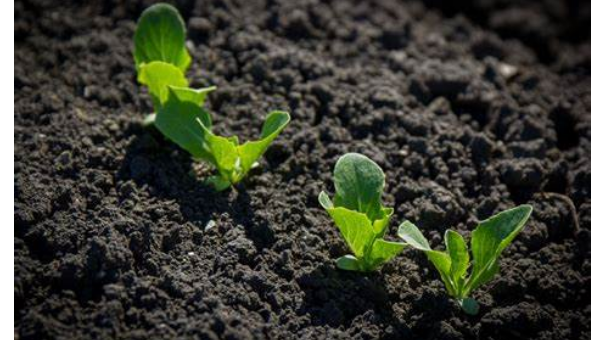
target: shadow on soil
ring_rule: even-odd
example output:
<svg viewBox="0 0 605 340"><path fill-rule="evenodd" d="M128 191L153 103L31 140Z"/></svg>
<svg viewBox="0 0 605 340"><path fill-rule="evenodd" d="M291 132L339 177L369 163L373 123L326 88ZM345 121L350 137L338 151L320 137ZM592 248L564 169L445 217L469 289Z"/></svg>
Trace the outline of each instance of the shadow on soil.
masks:
<svg viewBox="0 0 605 340"><path fill-rule="evenodd" d="M226 214L233 219L234 223L243 225L248 238L253 241L256 248L260 249L270 246L275 241L274 232L266 219L255 211L251 204L251 199L245 186L240 185L222 192L217 192L210 186L203 182L203 178L194 172L194 163L187 153L180 150L174 145L166 141L158 131L152 128L146 128L133 124L126 130L125 136L135 135L129 144L116 179L118 183L133 180L139 188L145 188L152 196L166 200L173 200L177 202L181 215L185 220L201 227L205 226L210 220Z"/></svg>
<svg viewBox="0 0 605 340"><path fill-rule="evenodd" d="M322 264L309 273L305 273L298 277L297 281L304 293L304 301L297 313L310 315L312 324L317 325L344 326L348 328L355 318L361 315L365 318L385 318L390 319L394 317L391 305L382 275L372 274L365 276L359 273L347 272L337 269L331 264Z"/></svg>

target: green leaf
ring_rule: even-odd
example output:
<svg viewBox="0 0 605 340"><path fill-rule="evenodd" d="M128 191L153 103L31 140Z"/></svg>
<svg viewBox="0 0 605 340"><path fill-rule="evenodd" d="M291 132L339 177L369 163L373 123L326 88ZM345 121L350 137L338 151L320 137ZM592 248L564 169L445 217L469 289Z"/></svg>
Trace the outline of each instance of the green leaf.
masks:
<svg viewBox="0 0 605 340"><path fill-rule="evenodd" d="M441 279L445 286L448 293L452 296L457 296L456 292L452 278L450 274L451 268L451 260L450 256L446 253L440 251L428 250L425 253L431 262L439 272Z"/></svg>
<svg viewBox="0 0 605 340"><path fill-rule="evenodd" d="M399 227L397 235L410 245L415 248L423 251L427 251L431 250L429 243L419 230L414 224L409 221L404 221Z"/></svg>
<svg viewBox="0 0 605 340"><path fill-rule="evenodd" d="M290 121L290 117L287 112L279 111L272 111L267 117L262 128L260 141L249 141L238 147L238 151L241 161L241 172L240 177L242 177L251 169L254 164L265 152L271 143L280 133Z"/></svg>
<svg viewBox="0 0 605 340"><path fill-rule="evenodd" d="M205 130L200 128L197 122L198 120L208 125L211 125L210 115L199 104L199 94L194 90L188 88L168 87L168 98L164 105L160 106L155 119L155 125L166 137L187 151L195 158L209 160L213 159L206 145L206 141Z"/></svg>
<svg viewBox="0 0 605 340"><path fill-rule="evenodd" d="M359 261L354 256L350 255L345 255L337 259L336 263L338 268L344 270L353 271L357 271L361 270L359 263Z"/></svg>
<svg viewBox="0 0 605 340"><path fill-rule="evenodd" d="M360 259L364 257L368 243L372 240L374 235L371 223L367 216L361 213L341 207L326 209L339 229L356 258Z"/></svg>
<svg viewBox="0 0 605 340"><path fill-rule="evenodd" d="M147 8L141 15L138 21L134 39L135 46L134 57L137 70L141 68L143 64L150 63L154 61L162 61L174 65L184 74L191 62L191 58L185 47L185 42L186 30L184 22L177 9L168 4L162 3L158 3Z"/></svg>
<svg viewBox="0 0 605 340"><path fill-rule="evenodd" d="M214 175L216 176L211 176L207 178L206 183L212 185L216 191L222 191L230 187L231 186L231 182L223 178L219 175Z"/></svg>
<svg viewBox="0 0 605 340"><path fill-rule="evenodd" d="M175 85L169 85L168 87L178 90L175 93L180 101L187 101L195 103L200 106L204 105L208 93L216 90L216 86L212 86L198 89L179 87Z"/></svg>
<svg viewBox="0 0 605 340"><path fill-rule="evenodd" d="M467 269L469 265L469 255L467 247L463 237L458 233L453 230L446 230L445 237L446 248L451 260L451 264L450 275L456 289L458 290L462 280L460 280L466 276Z"/></svg>
<svg viewBox="0 0 605 340"><path fill-rule="evenodd" d="M471 277L468 282L464 287L463 295L465 296L470 294L474 290L486 283L492 280L494 276L498 274L500 269L498 261L495 261L492 265L488 266L485 270L481 271L480 274L475 277ZM473 273L475 273L475 267L473 267Z"/></svg>
<svg viewBox="0 0 605 340"><path fill-rule="evenodd" d="M395 209L391 208L382 208L381 215L380 217L373 222L374 231L378 236L382 238L388 226L391 217Z"/></svg>
<svg viewBox="0 0 605 340"><path fill-rule="evenodd" d="M405 244L402 243L386 241L382 239L378 239L373 243L369 259L369 270L373 270L379 266L389 261L401 252L405 248Z"/></svg>
<svg viewBox="0 0 605 340"><path fill-rule="evenodd" d="M334 208L333 204L328 195L323 191L321 191L318 197L318 200L321 206L326 210Z"/></svg>
<svg viewBox="0 0 605 340"><path fill-rule="evenodd" d="M185 87L189 85L187 80L181 71L176 67L174 65L159 61L155 61L150 63L142 65L139 70L138 79L139 82L147 86L152 97L153 104L156 111L159 111L159 107L167 101L168 97L168 86Z"/></svg>
<svg viewBox="0 0 605 340"><path fill-rule="evenodd" d="M335 205L360 212L367 215L369 219L373 221L381 217L381 210L382 208L381 197L385 183L385 177L381 168L374 162L367 157L363 155L355 153L348 153L341 157L337 162L334 171L334 179L336 194L334 199Z"/></svg>
<svg viewBox="0 0 605 340"><path fill-rule="evenodd" d="M498 258L501 253L512 241L522 229L529 218L533 207L526 205L522 205L515 208L504 211L485 220L480 222L478 226L472 233L471 246L473 257L473 271L466 289L468 293L482 284L490 280L498 271Z"/></svg>
<svg viewBox="0 0 605 340"><path fill-rule="evenodd" d="M428 258L438 271L443 282L449 294L455 297L456 291L450 273L452 262L449 254L442 252L432 250L428 242L417 227L409 221L404 221L399 227L397 235L405 241L409 245L419 250L424 251Z"/></svg>
<svg viewBox="0 0 605 340"><path fill-rule="evenodd" d="M199 125L204 133L204 148L210 157L205 159L215 166L222 178L233 184L234 182L234 173L238 166L239 160L237 149L237 138L230 137L228 138L215 135L207 128L201 120L198 120Z"/></svg>

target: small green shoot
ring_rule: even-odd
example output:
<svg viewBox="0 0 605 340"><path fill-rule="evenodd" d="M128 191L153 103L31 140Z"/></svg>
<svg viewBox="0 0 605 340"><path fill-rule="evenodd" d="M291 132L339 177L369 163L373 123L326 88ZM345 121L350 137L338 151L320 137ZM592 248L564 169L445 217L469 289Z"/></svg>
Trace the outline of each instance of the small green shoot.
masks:
<svg viewBox="0 0 605 340"><path fill-rule="evenodd" d="M447 230L445 234L446 251L432 250L428 242L417 227L408 221L401 224L397 234L409 245L417 249L424 251L428 258L437 269L449 295L455 298L465 312L471 315L477 315L479 308L478 303L470 297L471 292L492 279L499 271L498 259L502 252L513 240L522 229L531 215L532 209L531 205L522 205L499 213L486 220L480 222L476 229L472 232L471 243L471 249L473 257L473 267L470 277L467 272L470 262L470 258L467 246L462 236L453 230Z"/></svg>
<svg viewBox="0 0 605 340"><path fill-rule="evenodd" d="M333 203L323 190L318 197L319 202L332 218L340 231L353 254L340 257L337 261L337 267L344 270L367 272L375 270L380 266L390 260L402 251L406 244L387 241L383 239L394 209L382 207L381 197L385 183L385 177L381 168L374 162L365 156L357 153L347 153L337 161L334 171L335 194Z"/></svg>
<svg viewBox="0 0 605 340"><path fill-rule="evenodd" d="M168 86L168 99L158 112L155 122L156 127L169 139L187 151L196 159L202 160L212 165L218 170L218 174L209 178L208 182L214 186L216 190L220 191L240 182L255 165L260 157L265 153L271 143L291 120L288 112L274 111L269 114L264 122L259 140L246 142L240 145L237 136L225 137L218 136L212 132L212 121L209 113L200 106L204 92L187 88Z"/></svg>
<svg viewBox="0 0 605 340"><path fill-rule="evenodd" d="M287 112L275 111L268 115L261 131L261 138L256 141L251 141L240 145L236 136L225 138L212 133L212 120L210 115L203 107L207 94L217 88L213 86L200 89L190 89L185 73L191 61L185 45L186 30L183 20L178 12L173 6L163 3L159 3L151 6L143 12L138 22L134 38L135 44L134 57L140 83L147 86L151 95L155 113L145 118L144 125L154 125L166 137L187 151L195 158L209 163L217 169L218 174L209 178L208 182L220 191L240 182L265 152L270 144L289 123L290 117Z"/></svg>

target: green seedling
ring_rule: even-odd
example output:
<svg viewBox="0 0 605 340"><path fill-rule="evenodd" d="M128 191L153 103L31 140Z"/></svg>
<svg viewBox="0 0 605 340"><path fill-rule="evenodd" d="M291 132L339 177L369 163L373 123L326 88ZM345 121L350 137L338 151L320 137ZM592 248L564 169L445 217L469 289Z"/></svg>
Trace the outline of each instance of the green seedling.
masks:
<svg viewBox="0 0 605 340"><path fill-rule="evenodd" d="M337 161L334 171L335 196L333 203L326 193L322 191L318 198L321 205L333 219L353 254L340 257L337 261L337 267L344 270L367 272L375 270L380 266L390 260L402 251L406 244L387 241L383 238L393 212L393 208L386 208L382 206L381 197L385 184L385 177L381 168L374 162L365 156L357 153L347 153Z"/></svg>
<svg viewBox="0 0 605 340"><path fill-rule="evenodd" d="M472 273L468 276L468 268L470 264L470 258L467 246L462 236L454 230L447 230L445 234L446 251L432 250L428 242L417 227L408 221L401 224L397 234L409 245L424 252L437 269L449 295L455 298L465 312L472 315L477 315L480 305L469 295L480 286L490 281L499 271L498 259L502 252L513 240L522 229L531 215L532 209L531 205L522 205L512 209L501 212L478 224L471 237L471 249L473 257L473 264Z"/></svg>
<svg viewBox="0 0 605 340"><path fill-rule="evenodd" d="M217 170L218 174L209 178L208 182L220 191L240 182L265 152L270 144L289 123L290 117L288 113L280 111L272 111L267 117L261 131L261 138L256 141L250 141L240 145L237 136L225 138L212 133L212 120L210 115L203 107L207 94L217 88L213 86L200 89L190 89L185 73L191 61L185 45L186 28L183 21L177 10L169 4L160 3L146 9L139 20L135 34L135 49L134 56L139 82L148 87L152 100L155 113L146 118L146 124L152 124L166 137L191 154L195 158L213 165Z"/></svg>
<svg viewBox="0 0 605 340"><path fill-rule="evenodd" d="M290 117L288 113L280 111L273 111L267 117L263 125L260 139L256 141L249 141L240 145L237 136L223 137L216 135L212 132L212 121L209 113L199 105L200 99L204 94L196 90L168 86L168 99L158 112L155 124L164 135L187 151L195 158L206 162L217 168L218 174L209 178L208 182L218 190L223 190L241 181L258 160L265 152L271 143L288 124Z"/></svg>
<svg viewBox="0 0 605 340"><path fill-rule="evenodd" d="M157 114L168 98L168 86L187 88L189 84L185 74L191 62L191 58L185 46L186 29L184 22L177 9L167 3L158 3L147 8L141 15L137 24L134 39L134 55L135 65L138 75L138 81L142 84L147 86L152 99L155 112ZM206 94L217 89L212 86L196 90L200 94L196 95L200 107L205 103ZM145 119L147 125L155 122L156 114L152 114Z"/></svg>

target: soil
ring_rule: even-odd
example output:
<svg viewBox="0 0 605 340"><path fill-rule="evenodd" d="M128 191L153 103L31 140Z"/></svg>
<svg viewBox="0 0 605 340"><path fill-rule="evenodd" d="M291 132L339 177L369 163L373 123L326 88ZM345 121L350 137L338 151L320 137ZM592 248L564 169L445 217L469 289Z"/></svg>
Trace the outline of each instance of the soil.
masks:
<svg viewBox="0 0 605 340"><path fill-rule="evenodd" d="M148 94L137 84L131 51L136 20L149 1L15 1L14 259L15 339L24 339L524 339L590 339L590 177L590 3L573 1L470 1L461 7L454 1L400 2L385 0L368 2L352 1L209 0L176 2L188 26L188 46L194 59L188 75L194 86L218 85L208 104L221 134L252 138L258 134L265 114L274 108L291 111L292 122L269 150L260 166L237 188L216 194L201 182L210 170L193 162L186 153L140 123L152 109ZM337 158L347 152L360 152L373 158L386 172L385 204L396 209L388 234L393 238L398 224L407 219L417 223L434 247L441 247L444 229L453 227L467 237L477 221L516 204L529 203L536 209L526 227L501 258L501 274L474 294L481 306L478 316L466 316L449 297L425 255L409 249L370 276L337 270L334 260L349 251L334 225L316 201L320 190L333 191L331 172Z"/></svg>

